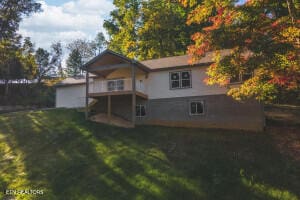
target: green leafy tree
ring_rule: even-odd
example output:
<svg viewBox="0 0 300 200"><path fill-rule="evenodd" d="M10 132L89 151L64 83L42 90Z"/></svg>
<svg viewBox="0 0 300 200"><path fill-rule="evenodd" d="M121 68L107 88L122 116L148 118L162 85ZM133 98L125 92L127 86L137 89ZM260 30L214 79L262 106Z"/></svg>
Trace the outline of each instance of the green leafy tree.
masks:
<svg viewBox="0 0 300 200"><path fill-rule="evenodd" d="M63 50L61 42L56 42L58 43L53 43L51 46L51 60L50 62L53 67L53 71L52 74L54 74L59 77L63 78L64 76L64 71L62 65L62 60Z"/></svg>
<svg viewBox="0 0 300 200"><path fill-rule="evenodd" d="M187 45L191 44L190 34L195 31L195 26L186 26L185 21L190 8L183 8L182 5L175 1L163 0L151 0L147 1L139 0L117 0L113 2L116 8L110 14L110 19L105 21L104 26L110 37L108 44L109 48L125 55L131 58L137 58L142 60L177 55L185 54Z"/></svg>
<svg viewBox="0 0 300 200"><path fill-rule="evenodd" d="M141 9L141 25L137 32L138 37L137 38L137 54L140 59L149 59L156 58L179 55L182 55L186 53L186 46L191 44L190 34L196 29L192 26L187 26L185 23L188 11L187 9L183 7L178 3L174 1L164 0L165 1L157 0L151 0L149 1L143 1Z"/></svg>
<svg viewBox="0 0 300 200"><path fill-rule="evenodd" d="M22 62L24 63L24 79L29 80L33 80L36 75L37 71L37 66L35 62L35 59L34 55L35 51L34 49L34 45L31 41L29 37L25 37L24 40L22 48L24 58Z"/></svg>
<svg viewBox="0 0 300 200"><path fill-rule="evenodd" d="M11 41L7 40L2 40L0 43L0 80L4 81L5 85L5 92L4 96L8 96L9 90L9 82L24 79L33 78L32 73L33 74L36 67L34 58L32 53L30 49L27 45L29 44L29 40L26 38L23 47L21 48L19 40L15 40L15 44Z"/></svg>
<svg viewBox="0 0 300 200"><path fill-rule="evenodd" d="M216 84L228 86L230 90L228 94L239 100L250 98L254 98L265 101L273 101L282 95L291 92L295 93L300 98L300 74L299 49L300 45L299 41L300 35L299 22L299 4L292 0L279 1L273 0L268 1L254 0L248 0L243 5L234 0L225 1L217 0L205 0L200 3L193 0L180 0L183 5L192 9L187 20L187 24L192 25L192 24L204 27L192 35L194 43L188 47L188 51L193 57L192 62L202 57L207 52L212 50L216 52L214 58L216 62L209 67L207 72L208 76L206 80L207 84ZM238 87L230 87L230 79L234 78L237 74L244 74L250 72L254 72L252 77L244 82ZM232 50L230 55L224 57L220 56L219 50L228 48Z"/></svg>
<svg viewBox="0 0 300 200"><path fill-rule="evenodd" d="M66 63L67 67L66 71L68 76L77 76L82 75L82 71L80 68L83 64L87 62L95 56L98 48L100 48L101 47L96 45L94 40L94 42L93 42L81 39L77 39L67 45L67 48L70 52ZM98 40L99 44L101 43Z"/></svg>
<svg viewBox="0 0 300 200"><path fill-rule="evenodd" d="M37 72L36 76L38 83L40 83L45 79L48 77L49 77L50 73L53 68L53 67L50 63L50 53L46 50L42 48L38 48L36 51L35 56L37 67Z"/></svg>
<svg viewBox="0 0 300 200"><path fill-rule="evenodd" d="M100 52L103 51L106 46L107 42L103 33L101 32L99 32L96 36L96 37L92 42L91 40L91 44L90 44L92 48L94 51L95 55L102 53Z"/></svg>
<svg viewBox="0 0 300 200"><path fill-rule="evenodd" d="M0 3L0 40L11 38L15 35L17 30L18 30L20 21L21 21L23 16L25 15L29 15L34 12L36 12L40 10L41 4L37 3L33 0L1 0Z"/></svg>
<svg viewBox="0 0 300 200"><path fill-rule="evenodd" d="M110 39L108 47L113 50L122 53L127 56L131 58L136 57L137 43L136 45L137 35L137 30L140 26L140 19L141 15L140 12L141 4L142 0L114 0L114 6L117 8L110 13L111 19L104 21L104 27L107 31L110 37Z"/></svg>
<svg viewBox="0 0 300 200"><path fill-rule="evenodd" d="M76 39L78 40L75 40L69 44L68 43L67 48L71 53L75 51L75 50L80 54L81 62L82 63L84 63L88 61L95 56L95 48L94 50L92 42L86 40L80 39Z"/></svg>
<svg viewBox="0 0 300 200"><path fill-rule="evenodd" d="M26 72L28 72L28 68L34 68L34 63L30 52L23 52L22 48L20 43L21 37L16 33L19 27L19 24L23 17L24 16L40 10L40 4L32 0L22 0L18 1L14 0L1 0L0 3L0 79L5 81L5 96L8 96L9 88L9 82L13 80L27 77ZM26 44L26 38L25 41Z"/></svg>
<svg viewBox="0 0 300 200"><path fill-rule="evenodd" d="M77 76L82 75L81 65L82 66L84 64L80 53L78 49L73 49L69 55L69 56L66 62L67 67L66 71L68 76Z"/></svg>

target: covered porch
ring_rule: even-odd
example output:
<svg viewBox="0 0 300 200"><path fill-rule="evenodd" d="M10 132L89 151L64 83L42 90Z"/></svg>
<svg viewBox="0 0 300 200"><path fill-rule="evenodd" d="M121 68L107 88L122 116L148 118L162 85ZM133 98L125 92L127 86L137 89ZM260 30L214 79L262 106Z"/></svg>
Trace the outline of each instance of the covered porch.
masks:
<svg viewBox="0 0 300 200"><path fill-rule="evenodd" d="M102 102L104 97L106 104L106 120L102 121L108 123L113 123L112 106L112 98L123 96L130 97L130 101L121 102L125 108L126 107L130 106L130 120L129 120L133 127L135 126L136 116L136 98L148 99L147 92L146 83L148 76L149 69L147 67L136 61L128 58L109 50L107 50L102 53L83 66L83 68L86 72L86 96L85 111L86 119L89 119L91 107L94 106L89 99L96 99L96 101L102 100L98 104ZM102 112L101 119L104 119Z"/></svg>

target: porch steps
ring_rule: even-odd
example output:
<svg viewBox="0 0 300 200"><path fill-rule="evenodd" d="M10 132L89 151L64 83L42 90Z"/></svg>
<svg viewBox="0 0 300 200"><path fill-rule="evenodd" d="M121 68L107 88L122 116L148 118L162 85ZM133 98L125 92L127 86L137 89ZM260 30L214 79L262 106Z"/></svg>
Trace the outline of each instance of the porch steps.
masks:
<svg viewBox="0 0 300 200"><path fill-rule="evenodd" d="M124 119L120 117L112 115L110 119L108 117L106 113L99 113L101 114L97 114L90 117L90 120L95 122L100 123L108 124L120 127L127 128L132 128L134 127L132 123L131 122Z"/></svg>
<svg viewBox="0 0 300 200"><path fill-rule="evenodd" d="M99 101L96 99L94 99L89 103L88 108L91 109L91 107L92 107Z"/></svg>

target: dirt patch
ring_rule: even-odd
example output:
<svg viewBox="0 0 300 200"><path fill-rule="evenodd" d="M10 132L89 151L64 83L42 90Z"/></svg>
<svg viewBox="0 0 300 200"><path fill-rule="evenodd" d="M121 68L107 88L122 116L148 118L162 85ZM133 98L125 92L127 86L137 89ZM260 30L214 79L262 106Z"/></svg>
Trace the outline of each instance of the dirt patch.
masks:
<svg viewBox="0 0 300 200"><path fill-rule="evenodd" d="M120 127L129 128L133 128L133 127L132 123L119 117L113 116L109 119L107 115L108 114L98 114L91 117L90 116L90 120L99 123L101 123L114 125Z"/></svg>

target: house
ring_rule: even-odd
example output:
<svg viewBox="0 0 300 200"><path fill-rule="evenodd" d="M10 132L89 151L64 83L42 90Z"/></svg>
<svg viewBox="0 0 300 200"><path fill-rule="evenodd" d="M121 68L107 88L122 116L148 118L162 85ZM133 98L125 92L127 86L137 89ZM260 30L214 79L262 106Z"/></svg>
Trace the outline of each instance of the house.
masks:
<svg viewBox="0 0 300 200"><path fill-rule="evenodd" d="M56 103L56 107L86 107L86 115L90 115L89 111L93 110L93 113L105 113L108 117L117 116L125 120L130 121L133 125L138 124L164 125L169 126L215 128L257 130L263 130L265 122L262 104L254 100L250 100L245 102L239 102L226 95L228 88L217 86L208 86L203 81L206 76L206 69L212 62L213 53L209 52L203 58L193 65L188 64L188 55L148 60L140 62L128 58L110 50L107 50L102 53L84 65L83 69L88 72L85 79L67 79L60 84L57 88ZM229 54L231 50L221 50L223 56Z"/></svg>

